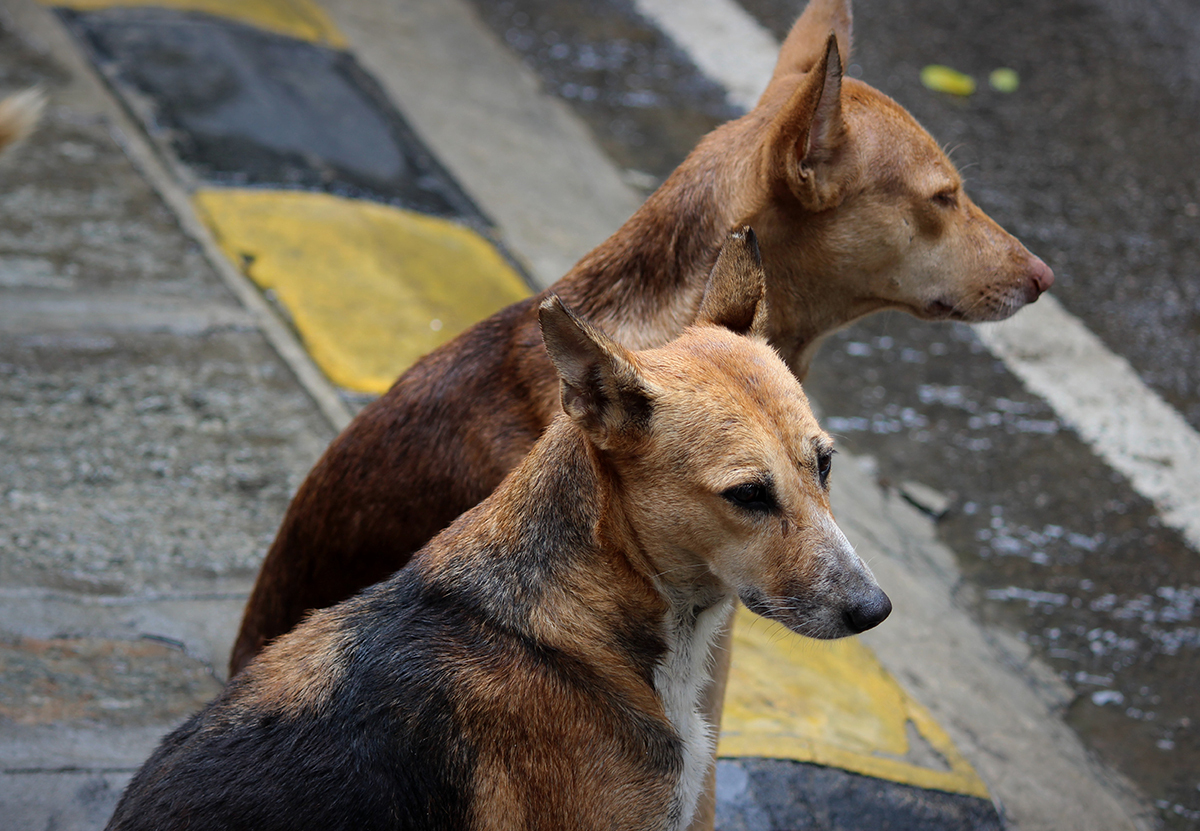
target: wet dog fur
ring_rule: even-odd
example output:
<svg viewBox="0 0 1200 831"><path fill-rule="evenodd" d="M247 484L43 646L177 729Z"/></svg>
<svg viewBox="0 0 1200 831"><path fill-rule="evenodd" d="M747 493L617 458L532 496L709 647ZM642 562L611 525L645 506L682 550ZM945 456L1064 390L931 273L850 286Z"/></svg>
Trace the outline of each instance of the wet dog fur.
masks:
<svg viewBox="0 0 1200 831"><path fill-rule="evenodd" d="M491 496L450 525L402 572L348 601L317 613L266 648L212 704L168 737L128 786L108 829L424 829L683 829L690 823L713 763L714 736L700 704L710 669L706 656L739 597L755 610L811 637L834 638L859 632L885 619L891 604L833 522L827 497L831 439L821 431L794 376L767 342L767 304L752 235L735 233L717 263L693 325L665 347L632 353L549 297L538 306L544 340L559 381L562 411L524 461Z"/></svg>

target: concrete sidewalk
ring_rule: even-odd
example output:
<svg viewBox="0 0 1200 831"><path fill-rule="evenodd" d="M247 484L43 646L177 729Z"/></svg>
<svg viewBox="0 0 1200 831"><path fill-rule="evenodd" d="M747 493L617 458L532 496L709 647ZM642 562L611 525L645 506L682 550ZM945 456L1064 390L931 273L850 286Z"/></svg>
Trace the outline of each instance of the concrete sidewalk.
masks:
<svg viewBox="0 0 1200 831"><path fill-rule="evenodd" d="M1 825L11 829L102 828L124 783L160 735L214 695L249 582L291 493L335 431L264 334L264 317L240 302L150 182L155 171L135 167L134 129L80 61L58 25L43 10L27 4L2 4L0 8L0 89L42 84L53 101L36 138L0 160L0 765Z"/></svg>
<svg viewBox="0 0 1200 831"><path fill-rule="evenodd" d="M123 785L161 735L217 692L242 602L289 497L357 399L412 359L398 347L395 366L362 366L322 351L348 339L305 311L329 306L328 298L260 279L279 234L241 235L251 224L227 222L235 189L212 190L213 163L183 157L164 134L146 133L100 82L58 16L27 0L0 2L0 89L46 84L54 104L38 136L0 162L0 687L0 801L10 828L101 828ZM812 725L796 736L803 713L765 727L740 711L765 673L749 662L733 691L719 774L720 828L996 828L1002 823L987 795L1001 804L1009 828L1090 829L1149 827L1144 809L1120 782L1093 762L1057 714L1070 694L1014 640L981 628L954 602L959 582L952 555L937 543L927 517L875 484L864 463L841 457L833 499L841 523L894 600L895 615L861 645L785 647L791 662L855 667L848 690L861 689L867 670L880 679L876 699L899 703L849 714L866 738ZM348 50L421 135L478 212L449 196L460 222L498 246L497 274L507 255L538 285L546 285L629 214L640 200L566 110L541 94L515 58L494 42L458 0L417 0L403 4L329 0L315 39ZM425 332L454 332L447 311L428 311ZM145 117L148 104L126 89L125 106ZM231 4L286 12L305 3ZM272 215L307 196L292 194L273 203ZM122 91L119 61L108 77ZM487 312L469 308L457 326ZM276 273L293 274L302 254ZM767 751L790 737L792 750Z"/></svg>

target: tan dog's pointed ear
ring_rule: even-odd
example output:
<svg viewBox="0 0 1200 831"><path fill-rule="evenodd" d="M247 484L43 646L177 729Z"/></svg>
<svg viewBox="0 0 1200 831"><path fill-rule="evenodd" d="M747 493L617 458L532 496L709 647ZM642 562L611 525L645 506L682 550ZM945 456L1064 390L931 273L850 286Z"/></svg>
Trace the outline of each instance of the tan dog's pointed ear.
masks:
<svg viewBox="0 0 1200 831"><path fill-rule="evenodd" d="M836 163L846 135L841 103L842 67L835 36L829 34L823 57L800 82L768 129L765 148L768 181L783 179L805 209L812 211L822 211L836 206L841 201L844 182L837 176Z"/></svg>
<svg viewBox="0 0 1200 831"><path fill-rule="evenodd" d="M815 66L825 53L827 41L831 32L837 39L840 61L843 66L848 65L851 47L852 14L850 0L810 0L782 44L772 80L790 74L807 73Z"/></svg>
<svg viewBox="0 0 1200 831"><path fill-rule="evenodd" d="M710 275L695 323L724 326L737 334L767 337L767 305L765 297L766 285L759 246L753 229L747 226L731 232Z"/></svg>
<svg viewBox="0 0 1200 831"><path fill-rule="evenodd" d="M652 411L651 396L644 381L631 360L629 352L603 332L577 316L555 295L550 295L540 306L539 315L544 343L560 377L562 405L565 412L602 447L610 446L618 436L645 427Z"/></svg>

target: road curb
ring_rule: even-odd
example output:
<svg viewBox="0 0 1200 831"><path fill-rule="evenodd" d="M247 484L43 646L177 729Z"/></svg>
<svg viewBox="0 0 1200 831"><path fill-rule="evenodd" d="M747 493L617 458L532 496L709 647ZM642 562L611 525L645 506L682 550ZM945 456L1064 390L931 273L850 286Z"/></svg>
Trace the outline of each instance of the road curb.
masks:
<svg viewBox="0 0 1200 831"><path fill-rule="evenodd" d="M218 0L135 4L69 0L51 4L193 195L200 216L234 266L278 304L319 368L336 386L353 393L380 394L414 359L456 335L462 328L529 294L526 276L497 241L496 230L343 45L347 42L318 7L306 2L229 3ZM344 264L379 262L368 282ZM346 310L368 310L375 323L367 328ZM380 231L365 241L351 215ZM286 282L281 271L265 278L270 263L289 262ZM345 343L373 339L374 349L346 349ZM316 203L324 206L324 224L313 214ZM305 292L289 290L297 278L306 284ZM260 209L246 213L252 200ZM273 214L269 231L262 222ZM204 94L220 88L216 99Z"/></svg>

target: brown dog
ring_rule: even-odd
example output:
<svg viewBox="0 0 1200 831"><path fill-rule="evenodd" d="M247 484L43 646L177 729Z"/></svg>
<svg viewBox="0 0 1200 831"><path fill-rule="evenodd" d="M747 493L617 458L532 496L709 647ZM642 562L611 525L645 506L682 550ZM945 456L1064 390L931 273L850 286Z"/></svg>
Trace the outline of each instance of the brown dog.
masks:
<svg viewBox="0 0 1200 831"><path fill-rule="evenodd" d="M874 626L888 615L890 603L832 520L827 494L832 441L819 428L796 379L766 342L764 284L751 237L738 233L720 256L694 325L667 346L633 354L579 319L552 296L539 306L546 347L561 380L562 410L526 459L492 495L431 542L410 567L352 600L320 612L270 646L211 705L167 738L127 788L108 829L442 829L645 829L681 831L690 823L713 760L714 737L700 707L710 647L739 597L751 608L807 636L835 639Z"/></svg>
<svg viewBox="0 0 1200 831"><path fill-rule="evenodd" d="M38 90L32 89L9 96L0 102L0 153L23 138L33 130L44 108L44 98Z"/></svg>
<svg viewBox="0 0 1200 831"><path fill-rule="evenodd" d="M897 104L871 87L841 75L850 40L848 0L812 0L783 45L774 77L754 111L712 132L618 232L584 258L551 290L633 349L664 344L693 320L708 273L729 230L747 223L757 230L766 263L772 341L801 380L822 337L878 309L900 308L926 319L993 320L1005 318L1048 288L1054 278L1048 267L976 207L962 190L960 176L933 139ZM415 364L335 440L298 490L258 576L231 659L231 673L240 670L266 641L291 629L308 610L329 606L388 576L451 520L486 497L525 454L558 410L555 375L539 341L535 313L545 293L501 311Z"/></svg>

